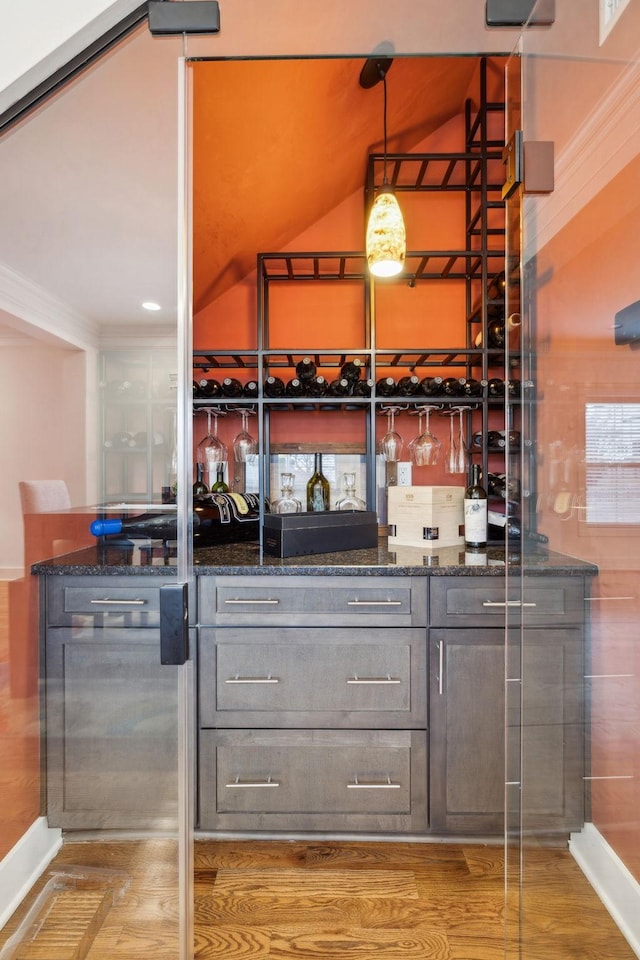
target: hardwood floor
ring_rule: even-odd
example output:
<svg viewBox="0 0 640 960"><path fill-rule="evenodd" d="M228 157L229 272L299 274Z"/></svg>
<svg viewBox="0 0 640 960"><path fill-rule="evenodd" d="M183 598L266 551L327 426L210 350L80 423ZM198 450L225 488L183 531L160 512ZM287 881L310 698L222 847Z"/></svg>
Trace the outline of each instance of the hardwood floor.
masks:
<svg viewBox="0 0 640 960"><path fill-rule="evenodd" d="M198 841L195 853L195 953L197 960L267 957L271 960L432 960L498 960L505 955L505 926L511 927L509 957L518 957L516 920L505 921L502 846L355 842ZM12 960L177 960L176 930L177 906L174 887L176 847L169 841L67 843L32 893L30 903L53 877L54 888L40 919L36 917L23 944L11 954ZM522 960L634 960L635 956L566 850L533 848L525 852ZM0 946L24 918L30 904L24 904L0 935Z"/></svg>

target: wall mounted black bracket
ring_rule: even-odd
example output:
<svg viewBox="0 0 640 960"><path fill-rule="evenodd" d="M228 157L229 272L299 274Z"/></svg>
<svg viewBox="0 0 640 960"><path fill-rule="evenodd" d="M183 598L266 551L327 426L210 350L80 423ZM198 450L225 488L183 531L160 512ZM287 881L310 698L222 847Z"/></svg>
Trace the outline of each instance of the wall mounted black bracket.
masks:
<svg viewBox="0 0 640 960"><path fill-rule="evenodd" d="M151 0L148 4L148 23L151 34L155 36L187 34L191 35L202 34L214 34L220 32L220 12L217 0L191 0L191 2L174 2L174 0Z"/></svg>
<svg viewBox="0 0 640 960"><path fill-rule="evenodd" d="M513 27L524 26L529 20L533 10L533 16L529 23L530 26L549 26L555 22L555 0L531 0L486 0L486 26L491 27Z"/></svg>

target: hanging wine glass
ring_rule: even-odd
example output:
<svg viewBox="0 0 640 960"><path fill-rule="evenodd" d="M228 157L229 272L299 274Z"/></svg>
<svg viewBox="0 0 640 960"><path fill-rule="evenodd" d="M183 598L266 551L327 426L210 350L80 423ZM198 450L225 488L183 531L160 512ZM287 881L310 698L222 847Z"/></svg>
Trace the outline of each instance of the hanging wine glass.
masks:
<svg viewBox="0 0 640 960"><path fill-rule="evenodd" d="M419 421L419 431L418 436L411 441L408 448L412 462L419 466L431 466L436 464L439 458L441 447L441 442L435 435L431 433L429 424L430 412L436 408L429 406L425 406L418 409ZM422 416L426 416L426 426L424 431L422 431Z"/></svg>
<svg viewBox="0 0 640 960"><path fill-rule="evenodd" d="M242 463L251 461L257 455L257 441L248 431L248 417L254 413L252 410L244 409L239 411L242 419L242 428L233 441L234 458L237 463Z"/></svg>
<svg viewBox="0 0 640 960"><path fill-rule="evenodd" d="M458 474L465 471L459 469L460 464L459 441L454 432L454 421L458 408L446 410L446 414L450 419L450 430L448 446L445 457L445 472L448 474ZM464 450L462 450L462 458L464 464Z"/></svg>
<svg viewBox="0 0 640 960"><path fill-rule="evenodd" d="M395 415L399 409L398 407L389 407L385 409L387 420L387 431L379 442L378 451L385 461L390 462L395 462L400 461L403 444L403 439L399 433L395 430Z"/></svg>
<svg viewBox="0 0 640 960"><path fill-rule="evenodd" d="M466 442L464 432L463 417L464 407L458 407L457 409L459 416L459 426L457 452L457 466L456 473L461 474L465 474L467 469L466 446Z"/></svg>
<svg viewBox="0 0 640 960"><path fill-rule="evenodd" d="M228 459L228 450L226 446L218 437L218 417L226 415L220 410L207 409L207 435L201 440L196 449L196 460L203 473L209 480L209 488L215 482L217 465L224 462ZM211 420L214 416L214 430L211 429Z"/></svg>

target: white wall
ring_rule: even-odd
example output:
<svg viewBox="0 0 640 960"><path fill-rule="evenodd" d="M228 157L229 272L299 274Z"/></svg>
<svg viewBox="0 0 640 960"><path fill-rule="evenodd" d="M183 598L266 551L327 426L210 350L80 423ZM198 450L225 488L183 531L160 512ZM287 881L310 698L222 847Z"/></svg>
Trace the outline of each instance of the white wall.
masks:
<svg viewBox="0 0 640 960"><path fill-rule="evenodd" d="M23 342L12 345L3 344L0 354L0 381L3 386L3 396L10 399L0 413L0 446L3 468L0 472L0 568L21 568L23 564L23 528L18 486L20 480L47 479L65 479L69 488L72 504L80 505L94 499L93 491L87 491L86 438L87 431L85 425L87 414L85 403L87 376L92 377L96 357L85 351L65 349L26 338ZM55 412L54 419L49 415L52 408Z"/></svg>

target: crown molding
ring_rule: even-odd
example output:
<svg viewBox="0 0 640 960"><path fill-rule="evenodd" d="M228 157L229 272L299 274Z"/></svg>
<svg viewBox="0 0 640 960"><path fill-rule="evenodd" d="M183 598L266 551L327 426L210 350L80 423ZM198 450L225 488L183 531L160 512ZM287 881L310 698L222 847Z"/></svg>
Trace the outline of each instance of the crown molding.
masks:
<svg viewBox="0 0 640 960"><path fill-rule="evenodd" d="M533 257L599 192L630 162L640 153L640 64L633 62L625 71L618 81L595 107L567 146L557 157L555 168L555 187L552 194L542 197L525 197L525 262Z"/></svg>
<svg viewBox="0 0 640 960"><path fill-rule="evenodd" d="M177 331L175 325L169 324L153 323L149 324L141 324L105 326L101 328L98 344L99 349L106 350L142 348L151 349L173 349L177 351Z"/></svg>
<svg viewBox="0 0 640 960"><path fill-rule="evenodd" d="M97 324L45 290L5 264L0 263L0 317L18 336L22 335L68 347L89 348L96 346L99 332Z"/></svg>

